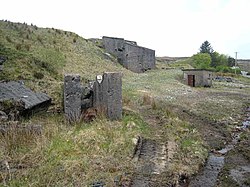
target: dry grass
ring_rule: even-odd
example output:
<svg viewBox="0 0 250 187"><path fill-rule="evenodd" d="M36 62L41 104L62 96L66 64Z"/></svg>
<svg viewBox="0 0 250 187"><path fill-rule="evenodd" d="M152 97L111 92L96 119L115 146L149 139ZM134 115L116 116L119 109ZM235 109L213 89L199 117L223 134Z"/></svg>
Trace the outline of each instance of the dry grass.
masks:
<svg viewBox="0 0 250 187"><path fill-rule="evenodd" d="M1 160L6 160L9 164L11 171L11 178L6 177L10 180L5 182L10 186L69 186L73 185L78 186L87 186L96 181L103 181L109 186L113 186L115 177L122 175L127 172L132 171L133 167L132 158L134 144L132 140L140 134L146 132L147 126L142 120L135 115L124 115L123 121L119 122L113 122L100 118L89 124L79 123L72 126L65 125L64 120L62 116L36 116L31 119L32 123L38 123L42 121L44 131L41 136L25 136L22 134L14 134L10 137L2 136L0 146ZM26 167L15 169L16 164ZM130 126L131 121L136 125ZM4 173L1 169L3 175Z"/></svg>

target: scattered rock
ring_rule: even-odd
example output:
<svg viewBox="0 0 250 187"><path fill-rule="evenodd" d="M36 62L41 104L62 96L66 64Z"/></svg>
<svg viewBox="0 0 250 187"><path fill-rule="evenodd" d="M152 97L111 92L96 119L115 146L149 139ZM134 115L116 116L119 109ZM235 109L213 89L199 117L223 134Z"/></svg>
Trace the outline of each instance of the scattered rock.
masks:
<svg viewBox="0 0 250 187"><path fill-rule="evenodd" d="M3 122L8 120L8 116L5 112L1 111L0 112L0 122Z"/></svg>

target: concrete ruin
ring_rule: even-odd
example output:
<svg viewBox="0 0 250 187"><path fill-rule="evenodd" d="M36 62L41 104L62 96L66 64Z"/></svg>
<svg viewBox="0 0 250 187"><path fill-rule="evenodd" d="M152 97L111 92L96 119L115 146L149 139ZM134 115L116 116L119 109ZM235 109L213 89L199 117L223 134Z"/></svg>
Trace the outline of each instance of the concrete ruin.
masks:
<svg viewBox="0 0 250 187"><path fill-rule="evenodd" d="M65 117L70 123L80 121L82 116L84 119L84 115L90 115L86 118L91 118L96 116L96 112L98 114L104 113L108 119L113 120L117 120L121 119L122 115L122 79L121 73L111 72L107 72L102 75L96 76L96 80L87 84L89 85L80 85L80 75L65 75L64 80L64 105Z"/></svg>
<svg viewBox="0 0 250 187"><path fill-rule="evenodd" d="M211 71L200 69L184 69L183 72L184 80L186 84L192 87L210 87L212 86L212 82L213 74Z"/></svg>
<svg viewBox="0 0 250 187"><path fill-rule="evenodd" d="M117 73L113 72L114 73L104 73L101 77L101 75L97 76L94 84L93 91L94 97L93 102L93 106L102 110L106 115L109 119L114 120L121 119L122 115L122 86L121 73Z"/></svg>
<svg viewBox="0 0 250 187"><path fill-rule="evenodd" d="M0 85L0 110L3 111L8 114L12 111L15 110L15 112L17 112L21 115L25 115L36 112L36 111L40 110L47 109L51 103L51 98L47 95L43 93L35 93L24 85L21 81L19 82L12 81L8 82L1 82Z"/></svg>
<svg viewBox="0 0 250 187"><path fill-rule="evenodd" d="M80 119L81 111L81 98L82 90L80 82L80 76L78 75L72 75L68 74L64 76L64 107L65 115L66 119L70 122L74 122L79 120Z"/></svg>
<svg viewBox="0 0 250 187"><path fill-rule="evenodd" d="M138 46L136 42L132 41L124 40L123 38L119 38L109 37L104 36L102 39L105 50L109 53L117 57L119 63L123 65L126 68L132 71L137 73L141 73L155 68L155 51L144 47Z"/></svg>

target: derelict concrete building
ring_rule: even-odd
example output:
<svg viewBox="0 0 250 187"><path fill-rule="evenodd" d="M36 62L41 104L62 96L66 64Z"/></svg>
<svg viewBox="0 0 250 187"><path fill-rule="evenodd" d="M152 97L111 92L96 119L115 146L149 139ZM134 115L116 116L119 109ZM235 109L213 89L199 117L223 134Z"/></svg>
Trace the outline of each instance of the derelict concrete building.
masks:
<svg viewBox="0 0 250 187"><path fill-rule="evenodd" d="M212 79L213 75L211 71L200 69L184 69L183 72L184 79L186 84L192 87L208 87L212 86Z"/></svg>
<svg viewBox="0 0 250 187"><path fill-rule="evenodd" d="M104 36L102 39L103 43L103 45L106 51L117 57L119 63L120 63L126 68L132 71L137 73L141 73L155 68L155 51L144 47L138 46L136 42L132 41L124 40L123 38L119 38L109 37Z"/></svg>

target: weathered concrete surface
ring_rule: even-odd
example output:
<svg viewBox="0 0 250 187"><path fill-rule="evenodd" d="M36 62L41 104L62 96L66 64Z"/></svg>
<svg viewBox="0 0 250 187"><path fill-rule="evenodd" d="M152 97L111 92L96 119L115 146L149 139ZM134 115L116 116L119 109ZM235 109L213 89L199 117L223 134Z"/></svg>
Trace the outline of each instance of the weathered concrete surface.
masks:
<svg viewBox="0 0 250 187"><path fill-rule="evenodd" d="M75 122L80 120L81 110L81 102L82 88L80 84L80 76L78 75L72 75L68 74L64 76L64 107L65 115L66 119L70 122Z"/></svg>
<svg viewBox="0 0 250 187"><path fill-rule="evenodd" d="M104 47L107 52L112 54L117 57L119 63L120 63L126 68L132 71L137 73L141 73L151 69L155 69L155 51L144 47L138 46L136 42L132 41L128 41L121 38L107 37L105 36L102 38Z"/></svg>
<svg viewBox="0 0 250 187"><path fill-rule="evenodd" d="M32 111L38 108L45 108L49 106L51 102L51 98L47 95L43 93L35 93L31 90L28 88L21 82L9 81L11 82L1 82L0 85L0 102L2 106L5 101L14 101L19 102L24 104L18 108L21 108L19 109L29 112L27 111Z"/></svg>
<svg viewBox="0 0 250 187"><path fill-rule="evenodd" d="M212 81L213 75L211 71L209 71L201 69L184 69L183 72L184 79L186 84L190 86L197 87L201 86L202 87L208 87L212 86ZM192 77L193 75L193 78L190 79L190 75Z"/></svg>
<svg viewBox="0 0 250 187"><path fill-rule="evenodd" d="M93 103L94 107L100 110L106 114L108 118L112 120L121 119L122 115L122 77L121 73L113 72L106 72L108 73L104 73L102 77L98 76L97 78L98 78L94 84L93 92L94 96L94 98Z"/></svg>
<svg viewBox="0 0 250 187"><path fill-rule="evenodd" d="M86 85L82 86L81 102L81 109L83 110L87 110L89 108L93 107L93 84L94 83L90 82Z"/></svg>

